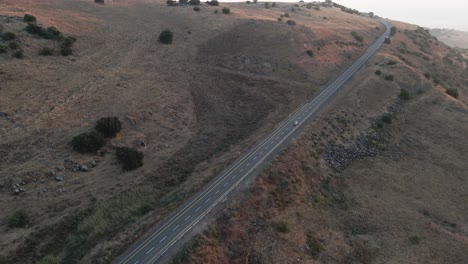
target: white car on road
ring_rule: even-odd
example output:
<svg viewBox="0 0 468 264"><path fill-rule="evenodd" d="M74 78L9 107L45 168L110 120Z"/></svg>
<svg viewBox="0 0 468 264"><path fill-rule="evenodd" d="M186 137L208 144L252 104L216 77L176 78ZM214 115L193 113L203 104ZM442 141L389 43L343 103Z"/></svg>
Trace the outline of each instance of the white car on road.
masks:
<svg viewBox="0 0 468 264"><path fill-rule="evenodd" d="M297 121L294 121L293 125L296 126L299 124L299 121L295 120Z"/></svg>

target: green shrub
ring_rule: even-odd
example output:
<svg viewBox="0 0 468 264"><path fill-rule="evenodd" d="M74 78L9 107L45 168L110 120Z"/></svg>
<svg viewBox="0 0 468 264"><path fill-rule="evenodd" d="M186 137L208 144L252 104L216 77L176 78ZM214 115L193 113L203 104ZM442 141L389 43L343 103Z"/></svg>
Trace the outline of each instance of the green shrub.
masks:
<svg viewBox="0 0 468 264"><path fill-rule="evenodd" d="M63 47L67 46L65 47L72 47L74 43L75 43L77 39L76 38L71 36L66 36L68 37L63 38L61 46Z"/></svg>
<svg viewBox="0 0 468 264"><path fill-rule="evenodd" d="M292 26L297 24L296 23L294 20L289 20L288 19L287 24Z"/></svg>
<svg viewBox="0 0 468 264"><path fill-rule="evenodd" d="M277 7L277 4L275 2L271 4L272 9L273 8Z"/></svg>
<svg viewBox="0 0 468 264"><path fill-rule="evenodd" d="M214 14L218 14L219 12L220 11L216 9L215 11L214 9Z"/></svg>
<svg viewBox="0 0 468 264"><path fill-rule="evenodd" d="M161 32L159 36L159 42L163 43L164 44L171 44L173 39L173 32L167 29Z"/></svg>
<svg viewBox="0 0 468 264"><path fill-rule="evenodd" d="M291 232L290 231L290 226L288 222L284 221L280 221L275 223L275 228L278 232L285 233Z"/></svg>
<svg viewBox="0 0 468 264"><path fill-rule="evenodd" d="M390 31L390 35L393 36L396 34L397 30L398 29L394 26L393 25Z"/></svg>
<svg viewBox="0 0 468 264"><path fill-rule="evenodd" d="M323 250L324 249L319 240L313 233L310 232L306 234L306 243L308 247L308 254L316 259L319 255Z"/></svg>
<svg viewBox="0 0 468 264"><path fill-rule="evenodd" d="M280 16L278 19L278 22L282 22L282 18Z"/></svg>
<svg viewBox="0 0 468 264"><path fill-rule="evenodd" d="M4 32L3 31L3 26L4 25L0 24L0 33Z"/></svg>
<svg viewBox="0 0 468 264"><path fill-rule="evenodd" d="M194 7L193 10L198 12L199 10L200 12L200 8L198 7Z"/></svg>
<svg viewBox="0 0 468 264"><path fill-rule="evenodd" d="M432 78L431 77L430 73L427 72L423 75L428 79Z"/></svg>
<svg viewBox="0 0 468 264"><path fill-rule="evenodd" d="M62 259L60 257L53 255L47 255L39 261L36 262L36 264L60 264L62 263Z"/></svg>
<svg viewBox="0 0 468 264"><path fill-rule="evenodd" d="M100 4L104 4L105 3L104 0L94 0L94 2Z"/></svg>
<svg viewBox="0 0 468 264"><path fill-rule="evenodd" d="M29 214L23 209L17 209L13 214L9 216L7 221L8 227L13 228L22 228L26 227L30 224L31 220Z"/></svg>
<svg viewBox="0 0 468 264"><path fill-rule="evenodd" d="M451 96L455 98L458 98L459 96L458 90L454 88L448 88L450 89L446 89L446 93Z"/></svg>
<svg viewBox="0 0 468 264"><path fill-rule="evenodd" d="M25 28L25 29L28 33L41 36L45 35L45 30L40 26L34 23L28 23L28 24Z"/></svg>
<svg viewBox="0 0 468 264"><path fill-rule="evenodd" d="M83 133L74 137L71 142L74 150L75 150L82 153L94 153L96 152L104 146L106 142L105 138L99 132L93 131L88 133Z"/></svg>
<svg viewBox="0 0 468 264"><path fill-rule="evenodd" d="M189 4L190 3L192 5L200 5L201 1L200 3L200 0L190 0Z"/></svg>
<svg viewBox="0 0 468 264"><path fill-rule="evenodd" d="M436 78L434 79L433 80L436 85L438 85L442 82L437 78Z"/></svg>
<svg viewBox="0 0 468 264"><path fill-rule="evenodd" d="M104 137L111 138L115 137L122 127L122 124L120 120L116 117L105 117L98 120L95 126L95 129L103 135Z"/></svg>
<svg viewBox="0 0 468 264"><path fill-rule="evenodd" d="M381 70L376 70L375 73L376 75L380 76L382 74Z"/></svg>
<svg viewBox="0 0 468 264"><path fill-rule="evenodd" d="M308 50L306 51L307 55L309 55L310 57L314 57L314 54L312 50Z"/></svg>
<svg viewBox="0 0 468 264"><path fill-rule="evenodd" d="M55 27L47 27L46 30L47 38L53 39L57 39L60 38L62 33Z"/></svg>
<svg viewBox="0 0 468 264"><path fill-rule="evenodd" d="M266 3L265 1L264 6L266 9L270 9L270 5L267 1Z"/></svg>
<svg viewBox="0 0 468 264"><path fill-rule="evenodd" d="M230 14L230 8L225 7L223 8L222 9L222 13L225 14Z"/></svg>
<svg viewBox="0 0 468 264"><path fill-rule="evenodd" d="M386 37L384 42L387 44L391 44L391 38L387 37L387 39Z"/></svg>
<svg viewBox="0 0 468 264"><path fill-rule="evenodd" d="M393 81L394 80L394 76L392 75L387 75L383 78L388 81Z"/></svg>
<svg viewBox="0 0 468 264"><path fill-rule="evenodd" d="M411 244L416 245L420 243L420 237L416 235L414 236L410 236L408 239Z"/></svg>
<svg viewBox="0 0 468 264"><path fill-rule="evenodd" d="M24 56L23 51L21 50L17 50L19 51L15 51L13 54L13 57L18 59L22 59Z"/></svg>
<svg viewBox="0 0 468 264"><path fill-rule="evenodd" d="M410 99L410 95L408 91L405 89L401 89L399 96L400 99L404 100L408 100Z"/></svg>
<svg viewBox="0 0 468 264"><path fill-rule="evenodd" d="M2 35L2 39L6 41L8 41L12 40L16 38L16 35L12 32L6 32Z"/></svg>
<svg viewBox="0 0 468 264"><path fill-rule="evenodd" d="M6 53L7 51L6 47L1 45L0 46L0 54Z"/></svg>
<svg viewBox="0 0 468 264"><path fill-rule="evenodd" d="M208 1L207 4L213 6L219 6L219 2L216 0L211 0L213 1Z"/></svg>
<svg viewBox="0 0 468 264"><path fill-rule="evenodd" d="M53 55L54 51L53 49L46 47L42 48L39 52L39 55L44 56L49 56Z"/></svg>
<svg viewBox="0 0 468 264"><path fill-rule="evenodd" d="M130 148L126 147L120 147L122 148L117 148L116 155L118 159L122 164L124 170L132 170L142 166L143 164L143 153L135 149Z"/></svg>
<svg viewBox="0 0 468 264"><path fill-rule="evenodd" d="M382 116L382 122L386 123L387 124L391 124L392 122L392 116L390 114L386 114Z"/></svg>
<svg viewBox="0 0 468 264"><path fill-rule="evenodd" d="M284 17L290 18L290 17L289 13L284 13Z"/></svg>
<svg viewBox="0 0 468 264"><path fill-rule="evenodd" d="M61 55L64 56L69 56L73 54L73 52L72 48L68 46L63 46L62 44L61 51Z"/></svg>
<svg viewBox="0 0 468 264"><path fill-rule="evenodd" d="M250 1L246 1L246 4L251 4L251 2Z"/></svg>
<svg viewBox="0 0 468 264"><path fill-rule="evenodd" d="M32 15L28 14L25 14L23 18L23 20L24 22L33 23L37 21L36 17Z"/></svg>
<svg viewBox="0 0 468 264"><path fill-rule="evenodd" d="M16 42L10 42L9 45L8 45L11 50L15 50L19 48L19 44Z"/></svg>
<svg viewBox="0 0 468 264"><path fill-rule="evenodd" d="M391 60L392 61L388 61L387 64L388 65L396 65L396 62Z"/></svg>

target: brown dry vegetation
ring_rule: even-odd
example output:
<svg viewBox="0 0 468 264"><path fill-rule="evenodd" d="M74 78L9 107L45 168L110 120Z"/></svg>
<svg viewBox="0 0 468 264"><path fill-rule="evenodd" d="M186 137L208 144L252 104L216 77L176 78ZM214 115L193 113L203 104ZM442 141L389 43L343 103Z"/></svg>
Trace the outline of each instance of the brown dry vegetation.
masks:
<svg viewBox="0 0 468 264"><path fill-rule="evenodd" d="M0 21L4 31L14 31L25 54L22 60L13 59L10 53L0 55L0 207L2 211L0 230L0 262L32 263L48 255L57 256L67 263L82 262L106 263L133 242L150 227L154 225L248 147L272 129L278 122L352 62L379 33L373 20L343 13L338 10L325 8L320 11L301 9L293 12L290 5L280 4L278 8L266 10L261 5L229 4L231 15L213 14L218 7L202 6L199 13L189 8L173 7L147 1L119 1L99 6L89 1L49 1L7 0L0 3ZM106 116L118 116L123 123L122 131L106 145L102 156L74 153L69 143L74 135L91 130L97 120ZM58 48L58 43L31 35L23 30L26 24L21 19L25 13L35 15L42 26L54 26L66 34L77 37L72 57L40 57L37 52L44 47ZM132 146L144 152L144 166L136 171L123 172L114 156L115 147ZM7 226L8 218L18 208L26 209L32 220L26 228L16 229ZM173 45L158 44L159 32L167 28L174 32ZM293 26L277 22L277 16L288 11L297 24ZM353 43L352 30L364 37L364 47L336 43ZM73 171L74 163L98 165L87 172ZM65 176L63 181L57 181L48 173L52 168ZM315 58L310 58L304 51L314 49ZM14 187L24 191L17 195L12 194ZM146 149L139 145L140 140L148 144Z"/></svg>
<svg viewBox="0 0 468 264"><path fill-rule="evenodd" d="M392 42L379 52L347 87L306 130L289 149L276 159L245 194L247 198L229 203L213 225L180 253L173 263L461 263L468 263L468 229L467 164L468 143L466 139L468 124L466 63L455 59L451 65L445 58L457 57L455 52L416 27L394 21L399 30ZM445 93L445 86L457 87L461 97L455 99ZM402 88L409 92L409 101L398 98ZM427 72L440 79L441 86L423 75ZM392 75L396 78L391 82L384 79L384 75ZM373 150L362 156L359 148ZM406 52L401 52L402 41L406 43ZM278 227L278 223L289 226L289 230ZM412 41L424 44L424 51ZM377 69L383 71L381 76L374 74ZM392 121L381 121L384 115ZM395 65L388 65L388 61L395 61Z"/></svg>

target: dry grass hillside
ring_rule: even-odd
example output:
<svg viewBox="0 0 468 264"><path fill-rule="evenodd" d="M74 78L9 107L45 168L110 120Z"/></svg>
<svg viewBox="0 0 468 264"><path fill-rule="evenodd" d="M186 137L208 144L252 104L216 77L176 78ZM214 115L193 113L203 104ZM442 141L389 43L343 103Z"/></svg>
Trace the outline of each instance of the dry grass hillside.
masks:
<svg viewBox="0 0 468 264"><path fill-rule="evenodd" d="M430 33L436 37L441 41L452 47L456 48L455 47L463 49L468 49L468 32L450 29L430 29Z"/></svg>
<svg viewBox="0 0 468 264"><path fill-rule="evenodd" d="M245 194L245 199L230 202L212 226L186 244L183 250L174 258L173 263L417 263L468 263L468 196L467 161L468 102L467 61L458 53L435 39L421 28L394 21L398 29L390 42L368 64L343 91L282 155L277 158ZM451 92L447 93L447 89L456 89L458 96Z"/></svg>
<svg viewBox="0 0 468 264"><path fill-rule="evenodd" d="M243 151L267 133L282 119L352 62L384 29L374 20L344 13L334 8L311 9L282 4L267 10L263 5L224 4L220 7L202 5L197 13L190 7L171 7L150 1L117 1L101 6L90 0L60 1L5 0L0 2L1 48L5 51L0 54L0 195L0 263L33 263L42 259L59 259L64 263L107 263L163 218ZM98 118L116 115L122 122L122 130L97 155L74 152L69 141L79 133L91 131ZM41 27L55 27L64 34L76 38L71 56L60 56L61 40L47 39L25 32L24 14L34 15ZM123 171L115 156L115 147L128 146L144 152L143 167L132 171ZM172 45L159 44L158 37L164 28L175 32ZM293 26L277 20L286 13L297 23ZM51 48L51 56L38 55L43 48ZM353 30L365 40L361 44L351 34ZM226 15L221 12L223 6L230 6L231 13ZM6 32L15 33L15 39L2 38ZM22 58L14 54L22 50Z"/></svg>

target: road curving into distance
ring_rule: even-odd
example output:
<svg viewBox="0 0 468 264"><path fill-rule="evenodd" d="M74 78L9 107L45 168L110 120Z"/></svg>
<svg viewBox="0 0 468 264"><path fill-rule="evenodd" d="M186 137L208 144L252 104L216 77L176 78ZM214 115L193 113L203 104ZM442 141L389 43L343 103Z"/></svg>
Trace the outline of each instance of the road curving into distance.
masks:
<svg viewBox="0 0 468 264"><path fill-rule="evenodd" d="M177 210L171 217L167 219L161 227L145 237L113 262L120 264L130 264L157 263L166 252L185 234L190 230L248 176L253 174L257 168L270 161L272 157L276 155L281 146L288 142L293 135L301 131L306 125L326 104L329 100L337 94L352 77L367 61L370 57L376 53L384 42L386 37L390 35L391 24L381 21L387 29L376 41L373 45L368 48L362 56L333 82L327 87L321 91L319 95L309 101L298 109L285 120L270 134L221 173L200 192L192 197Z"/></svg>

